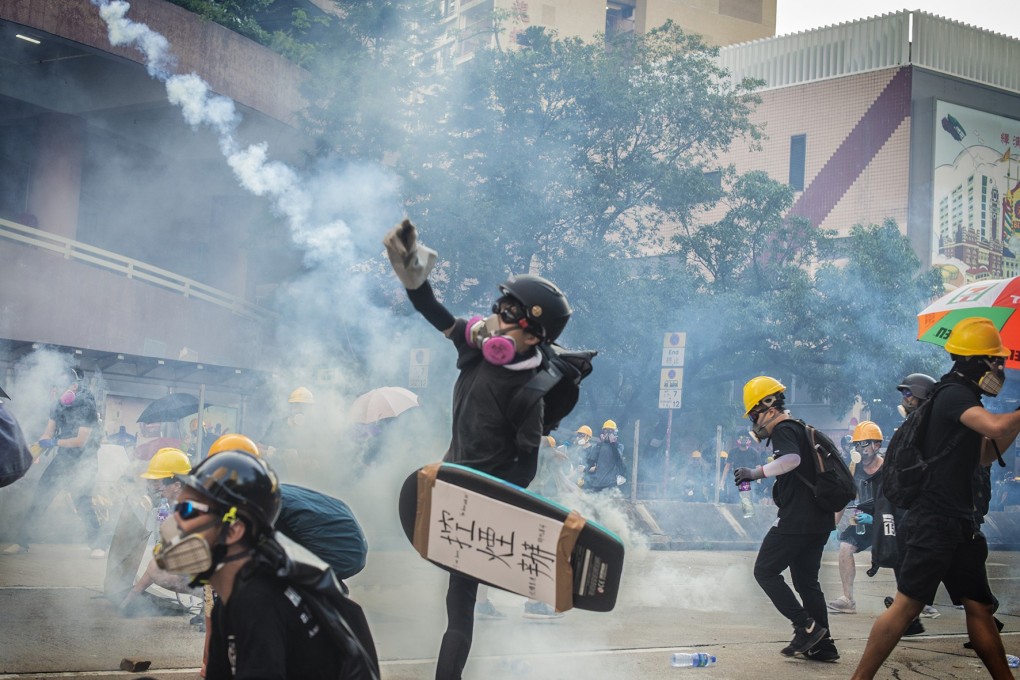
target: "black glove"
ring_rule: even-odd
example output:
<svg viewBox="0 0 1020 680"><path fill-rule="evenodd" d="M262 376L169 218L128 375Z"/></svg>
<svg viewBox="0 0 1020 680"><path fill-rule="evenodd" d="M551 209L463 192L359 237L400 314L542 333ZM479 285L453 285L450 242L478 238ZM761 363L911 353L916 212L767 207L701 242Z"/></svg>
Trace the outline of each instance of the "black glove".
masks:
<svg viewBox="0 0 1020 680"><path fill-rule="evenodd" d="M758 471L760 468L739 467L734 470L734 475L735 483L738 487L741 483L753 481L760 478Z"/></svg>

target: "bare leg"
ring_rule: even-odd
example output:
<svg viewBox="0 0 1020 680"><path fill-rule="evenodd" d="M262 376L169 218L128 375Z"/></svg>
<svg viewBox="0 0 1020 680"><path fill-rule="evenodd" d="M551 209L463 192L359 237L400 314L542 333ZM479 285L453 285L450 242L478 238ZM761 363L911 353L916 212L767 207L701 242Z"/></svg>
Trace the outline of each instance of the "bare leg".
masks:
<svg viewBox="0 0 1020 680"><path fill-rule="evenodd" d="M907 627L920 613L924 606L922 602L910 598L897 591L893 604L875 622L870 632L864 652L851 680L871 680L898 643ZM1005 657L1003 651L1003 662L1005 665Z"/></svg>
<svg viewBox="0 0 1020 680"><path fill-rule="evenodd" d="M839 572L844 596L850 601L854 602L853 591L853 587L855 579L856 569L854 558L856 551L855 546L849 543L840 543L838 559Z"/></svg>
<svg viewBox="0 0 1020 680"><path fill-rule="evenodd" d="M967 599L962 599L966 614L967 630L974 649L993 678L999 680L1010 680L1013 676L1006 660L1004 647L993 617L992 606Z"/></svg>

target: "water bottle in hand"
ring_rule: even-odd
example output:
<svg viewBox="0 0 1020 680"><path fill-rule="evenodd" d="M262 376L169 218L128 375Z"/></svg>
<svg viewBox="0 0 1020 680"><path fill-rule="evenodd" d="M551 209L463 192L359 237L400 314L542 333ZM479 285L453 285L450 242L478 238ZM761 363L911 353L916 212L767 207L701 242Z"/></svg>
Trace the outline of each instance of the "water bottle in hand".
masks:
<svg viewBox="0 0 1020 680"><path fill-rule="evenodd" d="M854 522L856 529L856 535L864 535L866 532L866 525L861 523L857 520L857 516L860 511L855 509L854 514Z"/></svg>
<svg viewBox="0 0 1020 680"><path fill-rule="evenodd" d="M740 503L744 518L749 518L754 516L754 511L753 502L751 496L751 485L750 481L743 481L738 485L739 493Z"/></svg>
<svg viewBox="0 0 1020 680"><path fill-rule="evenodd" d="M676 667L706 667L716 663L716 657L703 652L699 653L684 653L678 652L671 655L671 666Z"/></svg>

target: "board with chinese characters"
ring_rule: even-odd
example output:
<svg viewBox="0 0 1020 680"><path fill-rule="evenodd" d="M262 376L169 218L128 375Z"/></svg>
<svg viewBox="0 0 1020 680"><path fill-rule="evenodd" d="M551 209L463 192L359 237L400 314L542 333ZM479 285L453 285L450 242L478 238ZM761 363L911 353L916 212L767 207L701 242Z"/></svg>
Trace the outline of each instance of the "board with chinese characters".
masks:
<svg viewBox="0 0 1020 680"><path fill-rule="evenodd" d="M446 570L466 574L485 584L548 603L562 612L574 607L594 611L611 611L615 605L624 561L624 546L615 534L563 506L500 479L458 464L438 463L418 469L406 479L400 492L399 509L402 525L409 540L422 556Z"/></svg>

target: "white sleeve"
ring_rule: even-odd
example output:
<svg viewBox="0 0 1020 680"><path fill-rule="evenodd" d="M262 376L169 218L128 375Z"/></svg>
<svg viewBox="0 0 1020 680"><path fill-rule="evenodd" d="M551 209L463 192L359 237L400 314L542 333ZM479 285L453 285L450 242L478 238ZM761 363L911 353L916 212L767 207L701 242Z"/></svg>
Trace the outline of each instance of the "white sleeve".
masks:
<svg viewBox="0 0 1020 680"><path fill-rule="evenodd" d="M790 472L799 466L801 459L799 454L793 453L784 455L762 466L762 469L765 477L775 477Z"/></svg>

